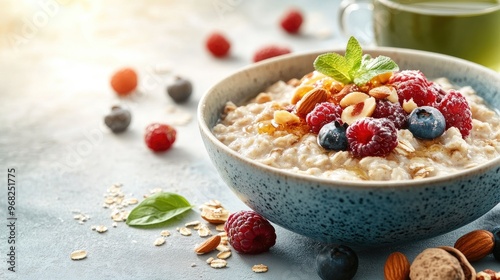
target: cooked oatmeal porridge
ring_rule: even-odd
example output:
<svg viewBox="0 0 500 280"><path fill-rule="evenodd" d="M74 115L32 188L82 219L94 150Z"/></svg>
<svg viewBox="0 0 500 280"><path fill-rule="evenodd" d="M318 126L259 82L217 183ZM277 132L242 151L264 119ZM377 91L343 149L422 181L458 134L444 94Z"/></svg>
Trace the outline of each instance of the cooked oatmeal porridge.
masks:
<svg viewBox="0 0 500 280"><path fill-rule="evenodd" d="M462 125L446 127L440 136L432 139L423 139L415 137L405 123L395 129L391 128L394 134L395 144L385 155L365 155L353 154L351 148L336 150L326 149L320 145L318 134L307 120L307 116L319 103L326 102L337 104L343 109L338 121L346 126L349 136L349 126L353 126L360 118L373 118L374 111L383 98L403 108L406 122L411 112L422 105L418 97L406 99L400 92L397 85L389 85L387 75L365 87L349 87L315 71L298 80L282 81L277 82L248 102L240 106L230 102L226 104L220 120L213 129L214 135L223 143L241 155L272 167L296 173L341 180L404 180L440 176L470 168L500 156L500 117L494 110L490 109L471 87L455 88L447 79L442 78L429 82L436 91L436 104L451 91L458 92L464 97L468 104L472 118L471 129L464 132ZM326 89L314 97L312 103L305 100L318 88Z"/></svg>

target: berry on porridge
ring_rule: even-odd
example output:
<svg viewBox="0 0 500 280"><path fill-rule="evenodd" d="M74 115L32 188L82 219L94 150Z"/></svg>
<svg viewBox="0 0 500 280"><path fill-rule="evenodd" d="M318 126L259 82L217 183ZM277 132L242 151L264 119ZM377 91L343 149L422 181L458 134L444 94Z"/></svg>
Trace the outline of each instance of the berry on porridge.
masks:
<svg viewBox="0 0 500 280"><path fill-rule="evenodd" d="M243 156L267 165L295 173L339 180L409 180L446 175L470 168L500 156L500 116L486 105L484 100L469 86L457 88L445 78L430 80L420 70L401 70L391 58L383 56L373 57L363 54L357 39L351 38L348 43L345 54L329 53L319 55L314 62L315 70L292 82L279 81L247 103L239 106L231 102L227 103L220 120L213 128L214 135L223 143Z"/></svg>

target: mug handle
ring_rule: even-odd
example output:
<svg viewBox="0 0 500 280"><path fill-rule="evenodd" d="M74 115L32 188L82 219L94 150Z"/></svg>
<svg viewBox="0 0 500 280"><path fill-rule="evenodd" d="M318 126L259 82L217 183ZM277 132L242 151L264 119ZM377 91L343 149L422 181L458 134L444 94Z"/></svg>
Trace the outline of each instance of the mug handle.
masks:
<svg viewBox="0 0 500 280"><path fill-rule="evenodd" d="M366 10L370 11L371 16L373 16L373 7L372 0L343 0L340 4L338 12L338 22L341 33L346 37L355 36L361 44L366 45L374 44L374 40L372 20L371 18L363 22L357 22L356 26L350 27L348 21L352 14L357 11Z"/></svg>

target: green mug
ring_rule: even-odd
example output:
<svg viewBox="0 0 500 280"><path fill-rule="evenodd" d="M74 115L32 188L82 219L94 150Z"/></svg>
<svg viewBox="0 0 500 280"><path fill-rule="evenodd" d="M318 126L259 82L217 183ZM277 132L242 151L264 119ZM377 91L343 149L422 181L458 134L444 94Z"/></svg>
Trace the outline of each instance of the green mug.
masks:
<svg viewBox="0 0 500 280"><path fill-rule="evenodd" d="M480 64L500 72L500 0L345 0L341 2L339 18L341 30L346 34L363 37L366 42L368 37L373 37L375 45L423 50L451 55ZM362 9L367 9L371 11L371 23L372 29L362 28L354 29L355 25L349 24L349 18ZM357 24L361 23L358 19Z"/></svg>

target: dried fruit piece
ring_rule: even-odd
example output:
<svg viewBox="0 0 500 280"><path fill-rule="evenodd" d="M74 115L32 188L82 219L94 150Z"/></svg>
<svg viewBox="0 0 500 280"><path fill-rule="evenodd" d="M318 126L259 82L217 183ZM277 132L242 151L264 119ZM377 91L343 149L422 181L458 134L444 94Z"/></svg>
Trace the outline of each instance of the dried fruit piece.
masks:
<svg viewBox="0 0 500 280"><path fill-rule="evenodd" d="M464 235L457 240L453 246L461 252L462 252L469 262L473 262L482 259L491 253L492 253L495 246L495 241L494 237L492 233L486 230L474 230Z"/></svg>
<svg viewBox="0 0 500 280"><path fill-rule="evenodd" d="M113 106L110 113L109 114L105 116L104 121L105 125L114 133L120 133L126 130L130 124L131 120L131 114L129 110L122 108L119 106Z"/></svg>
<svg viewBox="0 0 500 280"><path fill-rule="evenodd" d="M114 91L120 96L125 96L131 94L136 88L138 83L138 79L137 74L135 70L131 68L123 68L114 73L111 78L110 84Z"/></svg>
<svg viewBox="0 0 500 280"><path fill-rule="evenodd" d="M384 272L385 280L405 280L409 279L410 271L410 263L407 258L403 253L399 252L395 252L390 254L387 259L384 268Z"/></svg>

